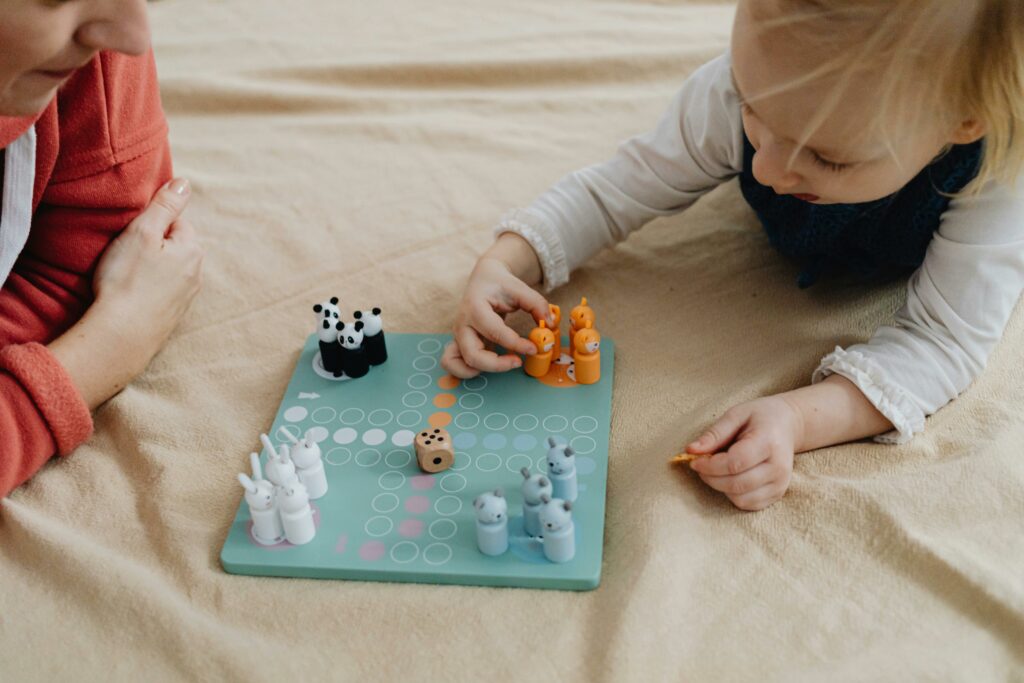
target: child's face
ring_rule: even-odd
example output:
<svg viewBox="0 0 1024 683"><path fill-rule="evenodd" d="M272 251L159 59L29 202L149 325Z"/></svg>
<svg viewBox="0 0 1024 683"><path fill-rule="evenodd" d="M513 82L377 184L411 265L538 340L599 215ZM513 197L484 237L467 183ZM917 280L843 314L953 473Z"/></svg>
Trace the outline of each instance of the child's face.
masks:
<svg viewBox="0 0 1024 683"><path fill-rule="evenodd" d="M758 33L756 22L771 18L770 4L753 0L740 0L732 37L733 72L735 83L745 102L742 115L745 132L756 151L752 171L757 181L780 194L789 194L818 204L863 202L878 199L898 191L954 140L952 132L937 121L931 126L886 125L891 134L885 139L866 123L875 120L871 73L855 75L835 107L802 148L799 144L809 123L834 94L835 82L825 78L766 96L762 94L799 80L830 57L798 44L789 33L775 29Z"/></svg>
<svg viewBox="0 0 1024 683"><path fill-rule="evenodd" d="M111 50L133 55L144 54L149 47L149 31L145 9L145 0L0 0L0 116L26 116L35 114L44 109L73 71L87 63L101 50Z"/></svg>

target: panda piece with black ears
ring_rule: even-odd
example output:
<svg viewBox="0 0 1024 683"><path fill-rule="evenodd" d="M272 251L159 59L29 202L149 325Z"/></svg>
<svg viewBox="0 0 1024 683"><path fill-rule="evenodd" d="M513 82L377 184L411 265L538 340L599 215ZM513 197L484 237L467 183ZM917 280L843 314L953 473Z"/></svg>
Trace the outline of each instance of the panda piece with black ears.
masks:
<svg viewBox="0 0 1024 683"><path fill-rule="evenodd" d="M313 310L318 316L318 324L325 320L329 320L332 324L340 320L340 310L338 306L339 301L339 297L333 297L328 301L318 303L313 306Z"/></svg>
<svg viewBox="0 0 1024 683"><path fill-rule="evenodd" d="M341 322L333 322L325 316L318 326L317 331L320 353L321 363L325 371L331 374L336 378L340 377L343 371L343 349L339 342L339 332L345 325Z"/></svg>
<svg viewBox="0 0 1024 683"><path fill-rule="evenodd" d="M374 307L370 312L356 311L353 316L364 323L363 332L364 336L363 345L366 351L368 362L372 365L380 365L388 359L380 307Z"/></svg>
<svg viewBox="0 0 1024 683"><path fill-rule="evenodd" d="M364 376L369 372L369 364L366 352L362 345L364 336L363 332L364 324L361 320L353 323L338 323L337 340L341 348L342 368L347 377L356 378Z"/></svg>

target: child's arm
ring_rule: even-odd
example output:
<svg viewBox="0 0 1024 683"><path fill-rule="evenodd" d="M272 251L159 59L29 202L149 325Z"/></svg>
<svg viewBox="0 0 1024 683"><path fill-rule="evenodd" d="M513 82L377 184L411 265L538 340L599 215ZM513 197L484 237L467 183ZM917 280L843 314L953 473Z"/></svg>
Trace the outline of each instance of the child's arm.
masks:
<svg viewBox="0 0 1024 683"><path fill-rule="evenodd" d="M793 453L871 436L886 442L903 442L923 428L925 418L953 399L979 375L1000 337L1024 287L1024 193L993 185L985 188L978 198L954 198L928 250L924 263L910 280L906 305L896 314L896 324L880 327L870 341L828 355L814 374L815 385L733 407L709 429L709 433L687 448L694 453L728 452L694 461L692 466L706 482L744 509L760 509L779 499L788 485Z"/></svg>
<svg viewBox="0 0 1024 683"><path fill-rule="evenodd" d="M538 317L548 309L541 296L528 294L526 285L542 282L548 290L567 282L569 272L603 248L619 242L653 218L678 212L739 171L742 160L742 125L739 102L732 84L729 58L727 54L701 67L688 79L654 130L625 142L610 160L569 174L527 208L508 213L498 226L499 240L478 262L462 299L454 328L454 341L441 360L446 370L466 378L480 371L504 371L518 366L518 359L511 355L499 357L485 347L485 339L518 353L533 353L533 345L518 336L499 316L523 307Z"/></svg>

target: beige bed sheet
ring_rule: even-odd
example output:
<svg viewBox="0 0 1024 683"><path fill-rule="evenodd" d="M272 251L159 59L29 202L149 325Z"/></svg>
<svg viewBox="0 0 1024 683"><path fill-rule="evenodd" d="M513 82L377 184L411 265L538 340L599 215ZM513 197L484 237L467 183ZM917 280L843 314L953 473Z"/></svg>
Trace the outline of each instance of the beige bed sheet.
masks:
<svg viewBox="0 0 1024 683"><path fill-rule="evenodd" d="M178 172L194 180L192 215L209 249L203 293L169 344L144 375L97 413L95 438L4 500L0 514L0 677L4 680L630 680L1024 680L1024 326L1018 313L984 376L905 447L856 443L798 456L788 496L764 513L741 513L691 475L665 465L675 448L735 402L805 383L818 358L836 345L863 339L900 305L901 286L871 289L839 284L796 290L794 268L771 251L732 182L682 216L657 222L583 269L553 298L564 305L585 294L599 306L603 332L618 341L602 585L588 593L239 577L223 573L217 558L242 494L234 477L272 419L311 322L310 303L336 293L348 308L359 302L383 306L390 330L445 332L466 275L504 209L525 203L567 171L608 156L617 141L651 126L687 73L727 46L731 3L576 0L305 0L162 1L151 6L157 54Z"/></svg>

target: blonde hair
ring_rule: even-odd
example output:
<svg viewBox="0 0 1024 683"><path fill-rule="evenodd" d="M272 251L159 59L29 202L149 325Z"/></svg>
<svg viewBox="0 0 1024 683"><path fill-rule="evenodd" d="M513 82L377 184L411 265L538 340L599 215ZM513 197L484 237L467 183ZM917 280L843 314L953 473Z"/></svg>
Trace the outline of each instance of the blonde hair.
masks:
<svg viewBox="0 0 1024 683"><path fill-rule="evenodd" d="M976 194L989 180L1013 184L1024 166L1024 2L1020 0L748 0L759 31L783 30L798 40L816 42L822 50L836 54L802 77L772 91L788 90L824 77L836 78L836 86L808 127L804 143L840 103L847 87L856 74L869 73L877 77L878 114L870 125L883 126L883 122L897 120L915 127L935 118L952 129L967 121L976 121L984 128L982 159L978 174L963 194ZM928 87L911 87L914 82Z"/></svg>

